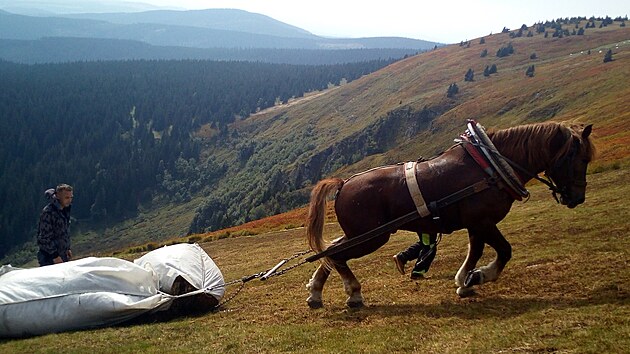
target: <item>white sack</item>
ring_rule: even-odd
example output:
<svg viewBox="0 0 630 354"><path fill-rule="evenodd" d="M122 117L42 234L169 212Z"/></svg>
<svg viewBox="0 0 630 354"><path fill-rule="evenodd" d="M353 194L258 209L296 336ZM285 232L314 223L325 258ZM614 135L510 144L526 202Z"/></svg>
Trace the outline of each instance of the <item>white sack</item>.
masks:
<svg viewBox="0 0 630 354"><path fill-rule="evenodd" d="M224 293L224 281L221 272L199 245L179 244L155 250L136 260L136 264L122 259L91 257L50 266L28 269L21 269L8 266L0 266L0 337L18 337L113 325L150 312L166 310L177 297L166 294L178 274L201 292L209 294L220 300Z"/></svg>
<svg viewBox="0 0 630 354"><path fill-rule="evenodd" d="M197 289L204 290L204 292L213 296L220 301L223 296L225 291L223 275L212 259L208 255L198 244L188 244L184 243L163 247L155 250L134 261L139 266L152 268L158 275L159 279L159 289L164 292L170 292L171 288L176 277L181 276L189 283Z"/></svg>
<svg viewBox="0 0 630 354"><path fill-rule="evenodd" d="M172 297L158 292L156 275L151 270L143 268L127 261L115 258L89 258L39 268L19 269L4 265L0 273L0 337L17 337L112 325L132 318L165 305L172 301Z"/></svg>

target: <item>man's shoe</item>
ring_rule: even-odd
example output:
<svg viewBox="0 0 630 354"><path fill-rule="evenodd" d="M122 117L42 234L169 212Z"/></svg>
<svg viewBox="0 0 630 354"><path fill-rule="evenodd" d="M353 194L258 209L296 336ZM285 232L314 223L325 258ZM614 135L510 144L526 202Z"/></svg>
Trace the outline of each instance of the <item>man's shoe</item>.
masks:
<svg viewBox="0 0 630 354"><path fill-rule="evenodd" d="M398 254L397 254L393 256L394 262L399 273L403 275L405 274L405 268L404 270L405 264L406 262L400 258Z"/></svg>
<svg viewBox="0 0 630 354"><path fill-rule="evenodd" d="M412 271L410 277L413 280L418 280L423 279L426 277L424 276L425 272L423 271Z"/></svg>

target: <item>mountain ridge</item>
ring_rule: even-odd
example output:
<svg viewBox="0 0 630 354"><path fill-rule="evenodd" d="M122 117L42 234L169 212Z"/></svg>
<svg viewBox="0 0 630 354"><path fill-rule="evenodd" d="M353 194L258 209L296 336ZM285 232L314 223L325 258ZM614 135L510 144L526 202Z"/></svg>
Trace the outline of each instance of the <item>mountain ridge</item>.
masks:
<svg viewBox="0 0 630 354"><path fill-rule="evenodd" d="M390 37L384 37L380 39L358 38L327 38L303 34L308 32L272 19L265 16L268 31L261 27L253 28L236 27L240 30L191 26L185 21L199 12L184 11L174 22L183 21L179 24L149 23L126 21L130 23L113 23L101 20L65 17L38 17L12 14L6 11L0 13L0 38L26 40L34 40L46 37L74 37L136 40L159 46L169 46L211 48L273 48L334 49L359 48L403 48L423 50L434 48L439 43L413 39ZM244 12L235 12L240 15L247 14L246 18L258 18L263 15ZM177 13L157 11L149 14ZM206 10L200 14L214 13L214 10ZM265 34L270 32L276 33L275 35ZM135 13L128 16L139 16ZM274 24L273 28L268 24ZM276 35L281 32L282 36Z"/></svg>

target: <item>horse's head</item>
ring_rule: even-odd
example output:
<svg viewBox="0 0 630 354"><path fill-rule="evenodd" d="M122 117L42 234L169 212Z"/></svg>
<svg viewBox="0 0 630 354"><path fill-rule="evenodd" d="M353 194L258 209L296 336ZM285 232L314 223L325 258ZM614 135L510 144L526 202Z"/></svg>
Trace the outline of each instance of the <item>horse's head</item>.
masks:
<svg viewBox="0 0 630 354"><path fill-rule="evenodd" d="M572 209L585 201L587 164L592 160L594 153L594 147L589 137L592 131L592 125L572 125L567 127L570 133L561 150L551 167L545 172L558 187L556 192L560 194L560 203Z"/></svg>

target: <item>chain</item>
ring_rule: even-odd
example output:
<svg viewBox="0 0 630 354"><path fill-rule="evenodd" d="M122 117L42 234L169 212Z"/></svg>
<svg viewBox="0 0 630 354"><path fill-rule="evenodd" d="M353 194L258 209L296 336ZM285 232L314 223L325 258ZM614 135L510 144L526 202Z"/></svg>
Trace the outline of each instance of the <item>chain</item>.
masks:
<svg viewBox="0 0 630 354"><path fill-rule="evenodd" d="M231 295L225 300L218 304L214 309L218 309L223 306L227 303L232 300L241 292L244 287L245 283L256 278L260 278L271 270L271 267L269 270L257 273L234 280L223 284L222 287L226 287L240 282L239 288ZM308 262L307 260L303 260L297 264L275 272L267 276L265 279L272 277L279 276L284 274L291 270L300 266ZM284 260L285 263L299 257L309 253L314 252L311 250L299 252Z"/></svg>
<svg viewBox="0 0 630 354"><path fill-rule="evenodd" d="M267 277L268 278L282 275L293 269L298 267L308 262L307 260L304 260L294 265L275 272ZM307 254L313 252L312 250L306 250L308 251L304 251L297 253L290 257L286 259L287 262L299 257Z"/></svg>

